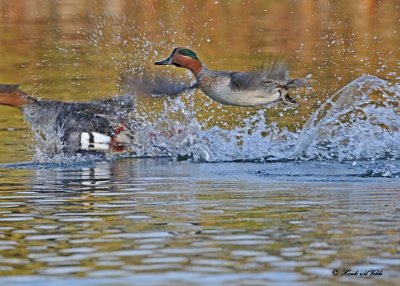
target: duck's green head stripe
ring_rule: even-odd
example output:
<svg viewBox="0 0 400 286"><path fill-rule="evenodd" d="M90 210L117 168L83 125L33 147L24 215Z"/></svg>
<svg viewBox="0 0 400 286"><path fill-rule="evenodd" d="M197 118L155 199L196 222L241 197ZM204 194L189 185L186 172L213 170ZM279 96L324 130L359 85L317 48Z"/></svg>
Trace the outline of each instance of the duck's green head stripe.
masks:
<svg viewBox="0 0 400 286"><path fill-rule="evenodd" d="M185 56L191 57L192 59L199 60L196 54L192 51L188 49L181 49L180 51L179 49L179 54Z"/></svg>

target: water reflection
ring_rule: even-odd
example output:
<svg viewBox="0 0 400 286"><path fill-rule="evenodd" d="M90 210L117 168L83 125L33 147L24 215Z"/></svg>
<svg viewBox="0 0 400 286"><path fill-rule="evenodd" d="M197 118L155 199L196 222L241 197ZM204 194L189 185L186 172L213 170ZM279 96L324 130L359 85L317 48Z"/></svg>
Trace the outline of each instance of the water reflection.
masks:
<svg viewBox="0 0 400 286"><path fill-rule="evenodd" d="M332 269L358 265L383 269L387 280L393 276L400 260L395 254L399 237L397 202L397 179L382 186L381 179L372 178L367 182L357 179L345 182L327 183L316 182L304 171L302 177L293 182L280 180L272 174L281 172L279 163L268 166L256 164L193 164L185 162L173 162L168 159L150 160L136 160L127 159L66 168L49 168L29 170L2 170L1 198L0 202L1 246L0 270L2 275L32 274L57 276L70 275L105 278L113 276L122 278L149 273L168 273L174 281L188 281L198 274L211 275L223 274L227 277L212 276L223 284L233 280L238 285L246 279L257 281L297 282L324 279L335 279L331 274ZM324 163L303 163L302 170L320 169ZM338 169L339 165L324 164L326 168ZM12 173L15 178L13 185L8 178ZM381 186L378 194L373 185ZM233 175L230 179L225 172Z"/></svg>

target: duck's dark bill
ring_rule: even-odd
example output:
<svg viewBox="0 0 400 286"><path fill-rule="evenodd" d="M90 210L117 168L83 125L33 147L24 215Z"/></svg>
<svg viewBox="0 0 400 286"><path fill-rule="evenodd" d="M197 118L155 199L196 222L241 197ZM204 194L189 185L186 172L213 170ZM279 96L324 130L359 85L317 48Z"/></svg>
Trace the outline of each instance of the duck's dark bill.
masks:
<svg viewBox="0 0 400 286"><path fill-rule="evenodd" d="M171 58L171 57L168 58L164 60L153 63L156 65L168 65L172 63Z"/></svg>

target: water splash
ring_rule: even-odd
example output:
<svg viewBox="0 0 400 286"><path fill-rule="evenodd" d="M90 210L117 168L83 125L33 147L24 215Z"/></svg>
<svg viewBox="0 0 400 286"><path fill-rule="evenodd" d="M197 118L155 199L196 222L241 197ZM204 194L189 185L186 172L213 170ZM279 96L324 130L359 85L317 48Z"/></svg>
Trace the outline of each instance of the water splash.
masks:
<svg viewBox="0 0 400 286"><path fill-rule="evenodd" d="M391 85L386 81L373 76L363 76L350 83L336 93L315 112L305 125L293 151L287 158L301 158L312 159L317 158L347 160L399 158L400 154L400 119L398 102L400 98L400 88L395 85Z"/></svg>
<svg viewBox="0 0 400 286"><path fill-rule="evenodd" d="M244 120L244 125L230 130L226 130L216 126L207 129L202 128L192 112L185 111L186 107L178 98L172 103L154 125L145 129L139 136L146 138L150 138L149 134L153 134L153 138L148 145L143 144L142 154L154 152L149 146L156 147L162 153L177 157L182 156L190 156L196 161L218 162L223 161L253 161L257 162L294 159L307 160L313 159L344 160L363 160L400 159L400 118L398 105L400 94L399 87L373 76L362 76L344 87L333 95L310 118L301 131L290 132L286 127L280 128L276 123L266 124L266 112L262 110ZM174 121L169 117L176 112L182 112L183 121Z"/></svg>
<svg viewBox="0 0 400 286"><path fill-rule="evenodd" d="M205 127L196 117L193 92L187 92L187 96L178 97L164 101L164 110L156 120L148 120L148 114L144 114L133 122L141 121L142 125L135 131L131 157L159 157L168 156L180 159L190 159L196 162L213 162L242 161L259 162L283 160L336 160L340 161L375 160L396 160L400 158L400 112L399 107L400 87L373 76L362 76L347 85L331 96L310 118L301 131L290 131L285 127L279 127L276 122L266 123L267 112L263 109L245 119L242 125L229 130L217 126ZM45 163L54 162L62 163L79 161L112 159L112 156L88 156L80 154L72 158L45 148L48 144L37 135L35 161ZM393 168L385 167L378 170L373 169L371 174L398 174ZM122 113L131 120L133 115L127 114L126 110Z"/></svg>

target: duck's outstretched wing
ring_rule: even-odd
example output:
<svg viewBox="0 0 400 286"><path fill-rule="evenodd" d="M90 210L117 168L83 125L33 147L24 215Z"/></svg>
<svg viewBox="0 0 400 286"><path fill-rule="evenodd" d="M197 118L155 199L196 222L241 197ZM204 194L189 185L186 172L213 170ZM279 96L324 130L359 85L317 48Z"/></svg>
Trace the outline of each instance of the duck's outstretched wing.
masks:
<svg viewBox="0 0 400 286"><path fill-rule="evenodd" d="M263 66L263 72L265 76L265 79L269 79L277 81L283 81L281 82L288 81L289 79L289 66L285 58L270 58L268 62Z"/></svg>
<svg viewBox="0 0 400 286"><path fill-rule="evenodd" d="M254 90L260 87L260 85L262 82L264 78L264 76L262 72L231 72L229 74L231 81L230 79L231 88L234 90Z"/></svg>
<svg viewBox="0 0 400 286"><path fill-rule="evenodd" d="M121 80L123 88L124 88L129 92L135 94L140 93L150 95L155 97L160 96L175 96L187 91L198 87L197 81L195 84L189 84L168 78L159 76L141 76L134 74L132 75L127 75L123 76Z"/></svg>
<svg viewBox="0 0 400 286"><path fill-rule="evenodd" d="M266 83L282 82L287 82L289 78L288 75L288 65L284 59L280 58L271 58L267 64L263 66L263 68L257 71L251 72L230 72L229 74L231 78L231 84L233 89L246 90L253 90L258 88L262 85Z"/></svg>
<svg viewBox="0 0 400 286"><path fill-rule="evenodd" d="M254 90L260 88L261 86L273 88L274 87L282 87L286 89L291 88L295 88L304 87L309 85L309 79L305 78L289 79L289 68L287 63L284 59L280 58L271 58L268 64L265 65L262 70L251 72L230 72L229 75L231 79L231 85L233 89L240 90Z"/></svg>
<svg viewBox="0 0 400 286"><path fill-rule="evenodd" d="M285 59L281 58L271 58L268 64L264 68L264 72L266 77L263 83L269 83L273 82L277 85L286 88L284 89L305 87L310 85L310 80L311 74L304 78L300 78L290 79L289 76L289 66Z"/></svg>

